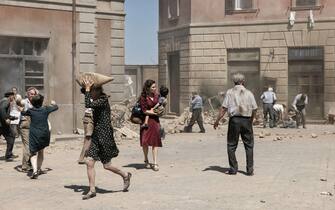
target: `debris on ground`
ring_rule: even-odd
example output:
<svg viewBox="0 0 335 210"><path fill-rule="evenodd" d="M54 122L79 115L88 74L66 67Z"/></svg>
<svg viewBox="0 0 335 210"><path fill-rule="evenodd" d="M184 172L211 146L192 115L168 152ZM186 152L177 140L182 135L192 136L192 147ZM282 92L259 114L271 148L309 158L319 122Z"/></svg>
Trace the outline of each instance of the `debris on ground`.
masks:
<svg viewBox="0 0 335 210"><path fill-rule="evenodd" d="M330 192L321 192L320 194L323 195L332 196L334 195Z"/></svg>
<svg viewBox="0 0 335 210"><path fill-rule="evenodd" d="M313 133L311 135L312 138L317 138L319 136L317 134Z"/></svg>
<svg viewBox="0 0 335 210"><path fill-rule="evenodd" d="M327 179L325 178L321 178L320 181L327 181Z"/></svg>

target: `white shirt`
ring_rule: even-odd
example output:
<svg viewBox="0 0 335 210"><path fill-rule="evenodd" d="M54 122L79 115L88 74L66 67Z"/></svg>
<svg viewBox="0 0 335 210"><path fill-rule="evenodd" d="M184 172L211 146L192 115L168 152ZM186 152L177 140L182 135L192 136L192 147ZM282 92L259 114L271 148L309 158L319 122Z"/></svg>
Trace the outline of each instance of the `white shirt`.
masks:
<svg viewBox="0 0 335 210"><path fill-rule="evenodd" d="M236 116L251 117L252 115L253 110L257 110L257 106L253 93L247 89L242 85L235 85L235 86L227 91L226 95L222 104L222 107L227 108L229 117Z"/></svg>
<svg viewBox="0 0 335 210"><path fill-rule="evenodd" d="M284 108L282 104L275 104L274 103L273 108L275 111L283 113L284 112Z"/></svg>

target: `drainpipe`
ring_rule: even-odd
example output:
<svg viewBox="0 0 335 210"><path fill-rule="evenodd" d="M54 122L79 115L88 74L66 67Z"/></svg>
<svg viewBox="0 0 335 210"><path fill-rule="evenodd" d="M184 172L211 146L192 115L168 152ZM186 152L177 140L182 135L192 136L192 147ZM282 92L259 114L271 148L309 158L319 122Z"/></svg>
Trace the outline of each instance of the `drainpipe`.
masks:
<svg viewBox="0 0 335 210"><path fill-rule="evenodd" d="M75 98L76 94L76 80L75 82L76 74L76 0L72 0L72 105L73 111L72 109L73 115L73 133L76 133L77 131L77 125L76 118L77 120L76 106L76 102Z"/></svg>

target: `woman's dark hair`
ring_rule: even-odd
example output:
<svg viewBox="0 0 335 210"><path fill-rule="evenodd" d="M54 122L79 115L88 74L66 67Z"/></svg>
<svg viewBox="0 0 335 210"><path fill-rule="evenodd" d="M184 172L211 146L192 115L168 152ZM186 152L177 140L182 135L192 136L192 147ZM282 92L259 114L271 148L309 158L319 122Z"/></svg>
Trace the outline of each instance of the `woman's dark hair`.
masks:
<svg viewBox="0 0 335 210"><path fill-rule="evenodd" d="M81 86L80 91L82 94L85 94L86 90L83 86L82 88Z"/></svg>
<svg viewBox="0 0 335 210"><path fill-rule="evenodd" d="M31 100L32 105L36 108L40 108L43 104L44 98L44 96L40 94L38 94L32 97L32 102Z"/></svg>
<svg viewBox="0 0 335 210"><path fill-rule="evenodd" d="M142 97L146 98L150 93L150 88L154 83L155 85L155 81L150 79L149 79L145 81L141 95Z"/></svg>
<svg viewBox="0 0 335 210"><path fill-rule="evenodd" d="M160 89L160 95L161 97L165 97L165 99L168 94L169 93L169 89L165 86L161 86Z"/></svg>

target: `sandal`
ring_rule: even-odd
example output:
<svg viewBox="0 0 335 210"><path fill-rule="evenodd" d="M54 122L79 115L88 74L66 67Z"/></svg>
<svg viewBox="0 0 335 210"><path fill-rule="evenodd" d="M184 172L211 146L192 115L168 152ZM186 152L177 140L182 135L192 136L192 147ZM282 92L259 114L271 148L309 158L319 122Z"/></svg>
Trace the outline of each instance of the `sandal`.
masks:
<svg viewBox="0 0 335 210"><path fill-rule="evenodd" d="M147 161L149 160L145 160L144 163L145 164L145 168L150 169L151 167L150 163Z"/></svg>
<svg viewBox="0 0 335 210"><path fill-rule="evenodd" d="M123 178L124 182L123 192L127 192L130 185L130 180L132 175L129 171L127 177Z"/></svg>
<svg viewBox="0 0 335 210"><path fill-rule="evenodd" d="M155 171L159 171L159 167L158 164L152 164L152 169Z"/></svg>
<svg viewBox="0 0 335 210"><path fill-rule="evenodd" d="M96 192L89 191L87 194L82 197L83 200L87 200L96 196Z"/></svg>

